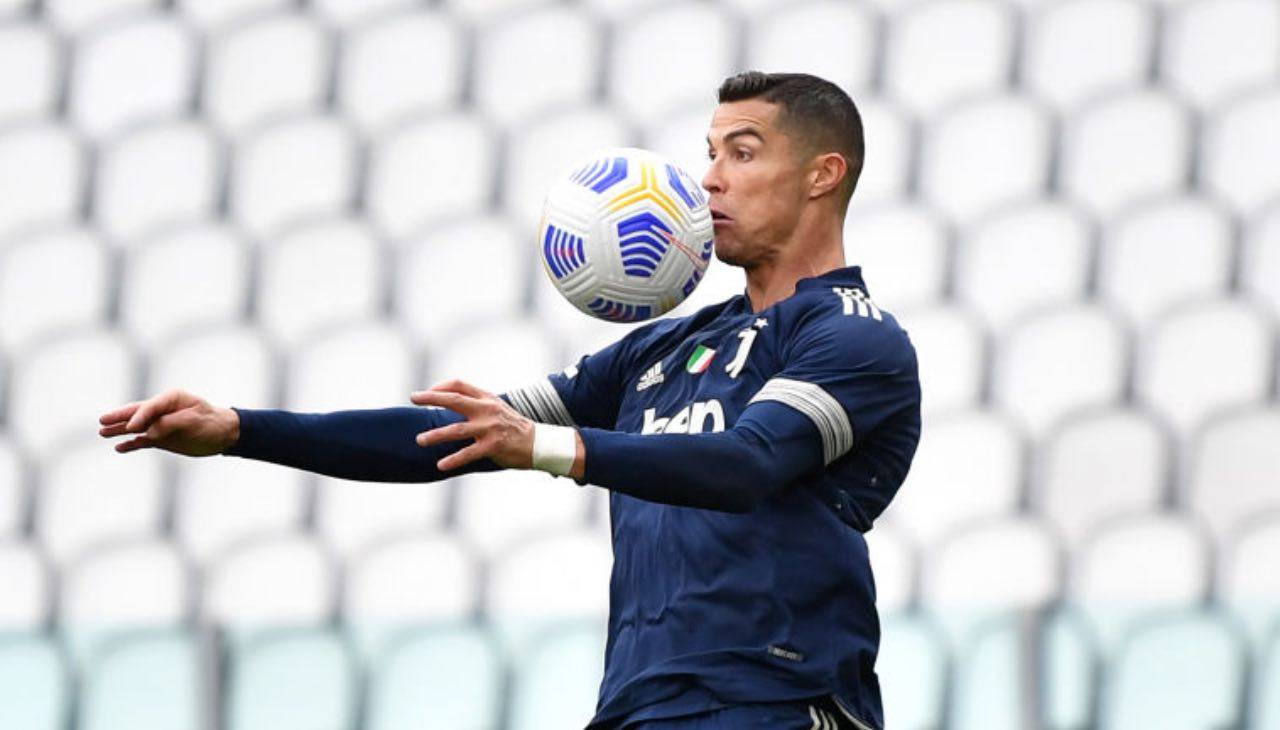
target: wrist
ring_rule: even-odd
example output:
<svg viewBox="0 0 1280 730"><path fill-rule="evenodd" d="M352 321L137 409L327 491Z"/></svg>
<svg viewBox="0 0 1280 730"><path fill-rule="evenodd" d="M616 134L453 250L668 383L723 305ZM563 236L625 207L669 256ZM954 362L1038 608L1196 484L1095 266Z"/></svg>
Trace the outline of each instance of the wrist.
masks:
<svg viewBox="0 0 1280 730"><path fill-rule="evenodd" d="M535 423L532 450L532 468L560 476L570 476L578 460L580 439L575 429L563 426Z"/></svg>
<svg viewBox="0 0 1280 730"><path fill-rule="evenodd" d="M223 434L223 445L219 452L224 453L231 449L239 442L240 436L240 417L238 412L233 408L223 408L221 413L223 424L222 430Z"/></svg>

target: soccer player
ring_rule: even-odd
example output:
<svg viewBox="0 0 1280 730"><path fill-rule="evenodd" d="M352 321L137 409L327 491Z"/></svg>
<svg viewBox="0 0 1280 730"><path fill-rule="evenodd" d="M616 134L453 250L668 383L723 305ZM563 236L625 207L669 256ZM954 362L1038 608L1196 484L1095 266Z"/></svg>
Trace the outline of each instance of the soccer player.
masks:
<svg viewBox="0 0 1280 730"><path fill-rule="evenodd" d="M498 396L457 379L411 395L418 406L316 414L215 407L193 395L174 390L103 415L102 436L134 435L115 447L121 453L152 446L187 455L228 454L359 480L428 482L471 471L535 468L608 489L614 555L604 676L591 728L693 729L722 728L884 728L875 666L879 637L874 588L864 536L906 477L920 434L920 392L914 347L895 317L872 302L859 266L845 266L841 228L865 155L861 122L852 100L835 85L809 75L748 72L724 80L707 138L711 163L702 184L710 194L717 258L745 270L745 292L685 317L656 320L540 382Z"/></svg>

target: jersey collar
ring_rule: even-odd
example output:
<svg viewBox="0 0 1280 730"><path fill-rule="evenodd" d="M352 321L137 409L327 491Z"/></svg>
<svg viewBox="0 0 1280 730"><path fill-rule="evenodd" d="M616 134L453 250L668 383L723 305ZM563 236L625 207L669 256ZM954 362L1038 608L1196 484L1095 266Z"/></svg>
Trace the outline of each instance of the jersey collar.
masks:
<svg viewBox="0 0 1280 730"><path fill-rule="evenodd" d="M836 286L855 287L861 289L869 295L862 277L860 265L854 265L845 267L834 269L817 276L802 278L796 281L796 292L803 289Z"/></svg>

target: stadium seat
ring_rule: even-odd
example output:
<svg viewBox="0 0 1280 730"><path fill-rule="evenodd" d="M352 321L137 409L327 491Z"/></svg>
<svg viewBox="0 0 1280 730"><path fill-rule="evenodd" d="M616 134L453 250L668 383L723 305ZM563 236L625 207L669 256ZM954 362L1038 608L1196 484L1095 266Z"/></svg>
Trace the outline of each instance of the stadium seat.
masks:
<svg viewBox="0 0 1280 730"><path fill-rule="evenodd" d="M475 24L480 25L511 14L515 14L534 6L540 4L540 0L442 0L443 4L454 14Z"/></svg>
<svg viewBox="0 0 1280 730"><path fill-rule="evenodd" d="M49 457L65 438L96 434L98 417L107 410L129 401L134 392L136 378L133 352L118 331L98 329L77 330L42 341L23 352L17 359L10 384L7 426L27 451L38 460Z"/></svg>
<svg viewBox="0 0 1280 730"><path fill-rule="evenodd" d="M603 626L593 622L582 625L572 625L547 632L538 639L525 659L515 669L514 692L511 701L511 730L541 730L554 728L585 727L594 714L603 673L606 636Z"/></svg>
<svg viewBox="0 0 1280 730"><path fill-rule="evenodd" d="M882 695L885 726L910 730L924 730L943 727L944 705L948 685L947 672L949 656L946 644L936 627L922 614L889 614L881 620L881 641L875 668Z"/></svg>
<svg viewBox="0 0 1280 730"><path fill-rule="evenodd" d="M736 50L735 37L727 15L716 5L686 0L656 7L650 11L629 16L627 22L615 26L617 31L611 40L607 62L608 92L611 102L631 118L643 122L651 121L711 94L730 71ZM654 48L662 48L662 53L655 53Z"/></svg>
<svg viewBox="0 0 1280 730"><path fill-rule="evenodd" d="M1231 278L1234 259L1234 233L1230 222L1218 208L1200 198L1182 197L1150 202L1116 219L1106 230L1100 246L1098 284L1100 297L1123 314L1136 326L1145 327L1171 306L1194 299L1226 293Z"/></svg>
<svg viewBox="0 0 1280 730"><path fill-rule="evenodd" d="M955 264L955 295L966 307L979 315L988 327L999 332L1032 310L1071 303L1084 298L1092 272L1093 232L1087 220L1076 210L1058 202L1036 201L981 220L958 235Z"/></svg>
<svg viewBox="0 0 1280 730"><path fill-rule="evenodd" d="M977 318L963 307L936 305L908 308L894 313L899 323L906 331L916 351L922 394L921 412L931 415L974 407L981 393L986 370L986 350L983 330Z"/></svg>
<svg viewBox="0 0 1280 730"><path fill-rule="evenodd" d="M1124 90L1110 93L1075 111L1066 119L1062 133L1058 186L1061 195L1100 216L1110 216L1143 199L1180 192L1187 185L1194 147L1188 114L1181 104L1157 87L1130 91Z"/></svg>
<svg viewBox="0 0 1280 730"><path fill-rule="evenodd" d="M52 228L20 237L0 250L0 347L14 353L48 335L71 328L84 328L105 323L108 312L111 271L107 248L93 232L78 228Z"/></svg>
<svg viewBox="0 0 1280 730"><path fill-rule="evenodd" d="M526 128L513 129L508 147L501 193L505 209L513 215L515 223L532 228L540 218L545 197L552 183L570 170L574 163L603 148L633 144L632 133L607 108L587 107L557 112L536 122L531 121Z"/></svg>
<svg viewBox="0 0 1280 730"><path fill-rule="evenodd" d="M974 521L939 541L927 554L922 566L922 601L954 647L959 648L974 640L982 625L991 620L1009 614L1040 609L1055 601L1061 592L1062 556L1050 530L1035 517L1016 516Z"/></svg>
<svg viewBox="0 0 1280 730"><path fill-rule="evenodd" d="M893 312L905 307L932 303L941 299L949 273L948 264L949 234L943 223L929 209L922 206L904 204L869 207L866 211L853 207L846 219L843 233L846 264L860 266L871 298L880 306Z"/></svg>
<svg viewBox="0 0 1280 730"><path fill-rule="evenodd" d="M1025 648L1030 642L1029 634L1034 626L1030 616L1015 614L991 617L974 628L974 633L958 651L949 705L950 727L956 730L1016 730L1036 725L1029 721L1034 712L1026 679L1031 670Z"/></svg>
<svg viewBox="0 0 1280 730"><path fill-rule="evenodd" d="M515 124L543 112L588 101L597 87L601 63L601 35L589 15L572 6L552 5L511 15L483 28L478 37L472 86L475 103L482 112L505 125Z"/></svg>
<svg viewBox="0 0 1280 730"><path fill-rule="evenodd" d="M0 199L6 202L0 209L0 239L6 239L18 232L45 224L74 221L80 212L83 191L88 172L81 143L71 131L55 123L33 122L8 128L0 133Z"/></svg>
<svg viewBox="0 0 1280 730"><path fill-rule="evenodd" d="M324 630L283 630L266 635L236 651L229 668L226 707L227 730L344 730L353 726L357 718L357 679L348 648L339 636Z"/></svg>
<svg viewBox="0 0 1280 730"><path fill-rule="evenodd" d="M1269 322L1258 308L1245 301L1228 299L1209 299L1184 303L1157 321L1141 340L1134 382L1136 399L1166 417L1182 436L1187 436L1207 417L1224 408L1259 402L1265 399L1269 390L1274 356L1273 330Z"/></svg>
<svg viewBox="0 0 1280 730"><path fill-rule="evenodd" d="M429 484L412 484L356 481L320 476L317 483L316 529L331 549L348 560L388 535L409 531L425 532L442 525L452 490L452 485L439 483Z"/></svg>
<svg viewBox="0 0 1280 730"><path fill-rule="evenodd" d="M529 273L529 264L536 248L531 236L523 236L504 220L493 216L463 220L437 229L403 244L395 274L394 301L397 315L430 350L438 347L443 351L450 349L452 337L473 327L504 319L515 319L521 315ZM478 288L472 275L484 271L485 286ZM550 290L554 287L543 277L537 285ZM585 319L584 315L574 310L575 319Z"/></svg>
<svg viewBox="0 0 1280 730"><path fill-rule="evenodd" d="M121 321L136 342L153 352L167 340L208 327L234 324L243 317L248 308L250 292L249 268L250 252L245 241L232 230L212 225L199 224L171 229L128 251L121 275L119 314Z"/></svg>
<svg viewBox="0 0 1280 730"><path fill-rule="evenodd" d="M905 196L913 180L916 151L916 130L911 118L891 100L880 96L860 95L855 100L864 129L864 144L875 151L864 162L851 204L857 208L870 204L893 202Z"/></svg>
<svg viewBox="0 0 1280 730"><path fill-rule="evenodd" d="M487 556L492 556L537 533L552 529L570 529L585 525L589 503L588 491L597 487L580 488L568 479L553 477L543 472L523 470L474 473L458 478L457 495L457 528L463 537Z"/></svg>
<svg viewBox="0 0 1280 730"><path fill-rule="evenodd" d="M1248 727L1252 730L1262 730L1280 724L1280 632L1274 632L1269 640L1260 650L1260 659L1252 672L1253 681L1250 694L1251 700L1249 711L1252 721Z"/></svg>
<svg viewBox="0 0 1280 730"><path fill-rule="evenodd" d="M1004 3L997 0L933 0L908 6L894 15L887 29L883 85L889 93L919 115L929 117L964 97L1005 88L1010 78L1014 49L1014 16Z"/></svg>
<svg viewBox="0 0 1280 730"><path fill-rule="evenodd" d="M86 436L60 446L56 456L47 459L42 470L34 517L36 535L51 558L60 565L66 565L100 549L103 543L124 538L143 538L158 533L162 524L167 495L162 461L152 455L124 457L114 452L98 436Z"/></svg>
<svg viewBox="0 0 1280 730"><path fill-rule="evenodd" d="M446 114L413 121L395 128L378 139L370 154L366 208L370 218L380 230L397 243L417 235L432 235L439 227L438 223L486 212L492 201L497 182L497 144L492 131L480 120L465 114Z"/></svg>
<svg viewBox="0 0 1280 730"><path fill-rule="evenodd" d="M251 20L254 16L263 17L274 11L278 11L296 5L290 0L175 0L176 11L184 18L202 31L208 33L224 30L243 20Z"/></svg>
<svg viewBox="0 0 1280 730"><path fill-rule="evenodd" d="M382 656L400 644L400 634L412 630L463 623L472 618L478 608L482 584L477 562L467 546L449 532L431 533L421 530L403 531L386 535L350 561L342 598L342 616L359 654L367 659ZM434 489L440 485L410 485L417 489Z"/></svg>
<svg viewBox="0 0 1280 730"><path fill-rule="evenodd" d="M405 633L372 668L369 681L364 726L370 730L411 730L429 725L460 730L487 730L498 726L503 703L503 665L501 656L487 632L478 627L462 625Z"/></svg>
<svg viewBox="0 0 1280 730"><path fill-rule="evenodd" d="M0 432L0 539L17 535L25 528L28 496L25 481L25 465L21 454L6 434Z"/></svg>
<svg viewBox="0 0 1280 730"><path fill-rule="evenodd" d="M168 343L152 358L148 374L148 393L159 393L172 388L179 388L197 395L218 406L238 406L248 408L269 408L278 405L276 386L278 379L278 366L273 353L260 332L250 328L231 326L227 327L206 327Z"/></svg>
<svg viewBox="0 0 1280 730"><path fill-rule="evenodd" d="M75 666L90 668L111 645L129 634L144 631L179 628L188 618L193 604L193 579L184 560L172 543L152 538L103 543L62 570L57 619L61 635Z"/></svg>
<svg viewBox="0 0 1280 730"><path fill-rule="evenodd" d="M342 121L327 117L298 117L276 123L256 132L238 146L230 194L231 215L250 233L258 237L269 237L280 233L283 227L316 218L345 212L354 198L358 160L353 134Z"/></svg>
<svg viewBox="0 0 1280 730"><path fill-rule="evenodd" d="M495 321L485 326L478 326L450 341L446 349L435 354L431 361L426 386L448 379L459 378L490 392L500 393L545 379L548 374L559 370L567 364L550 334L532 316Z"/></svg>
<svg viewBox="0 0 1280 730"><path fill-rule="evenodd" d="M0 638L0 726L28 730L63 730L68 726L75 697L71 674L64 665L55 639L43 634L9 633Z"/></svg>
<svg viewBox="0 0 1280 730"><path fill-rule="evenodd" d="M1211 561L1207 537L1197 522L1175 513L1151 513L1146 515L1117 518L1100 527L1073 555L1074 563L1068 583L1067 601L1081 609L1097 639L1100 652L1108 659L1113 656L1123 635L1161 611L1196 607L1208 596Z"/></svg>
<svg viewBox="0 0 1280 730"><path fill-rule="evenodd" d="M190 108L194 97L197 69L197 44L181 22L169 16L156 14L106 24L77 40L70 82L69 113L74 123L91 137L100 138L119 132L134 123L180 116ZM64 6L100 4L65 2Z"/></svg>
<svg viewBox="0 0 1280 730"><path fill-rule="evenodd" d="M202 96L204 114L225 132L239 134L271 117L310 110L321 105L329 91L330 40L317 22L303 15L284 13L255 17L250 21L230 26L213 35L208 44Z"/></svg>
<svg viewBox="0 0 1280 730"><path fill-rule="evenodd" d="M1238 271L1241 288L1248 294L1269 308L1274 320L1280 321L1280 205L1275 205L1251 222L1244 236L1243 249Z"/></svg>
<svg viewBox="0 0 1280 730"><path fill-rule="evenodd" d="M916 600L917 557L913 546L908 539L889 523L876 524L865 536L875 587L877 611L883 616L908 610Z"/></svg>
<svg viewBox="0 0 1280 730"><path fill-rule="evenodd" d="M1041 615L1039 627L1040 715L1043 727L1058 729L1090 727L1094 715L1099 669L1094 639L1083 616L1072 608L1060 605L1045 615Z"/></svg>
<svg viewBox="0 0 1280 730"><path fill-rule="evenodd" d="M1280 624L1280 577L1275 566L1280 563L1280 510L1272 508L1239 527L1231 538L1225 541L1221 550L1215 597L1218 604L1226 608L1237 619L1249 638L1251 645L1260 655L1272 633Z"/></svg>
<svg viewBox="0 0 1280 730"><path fill-rule="evenodd" d="M8 124L25 119L38 119L52 112L59 96L65 60L60 54L58 41L47 27L33 22L14 22L0 26L0 87L6 90L0 100L0 124Z"/></svg>
<svg viewBox="0 0 1280 730"><path fill-rule="evenodd" d="M693 180L701 184L710 165L706 138L716 104L713 96L703 100L698 100L685 107L654 120L643 129L642 146L664 156L690 175Z"/></svg>
<svg viewBox="0 0 1280 730"><path fill-rule="evenodd" d="M336 599L334 568L329 557L312 538L299 534L278 533L245 541L220 555L207 571L204 578L206 589L201 596L200 618L227 627L235 647L245 648L281 629L309 628L325 624L333 615Z"/></svg>
<svg viewBox="0 0 1280 730"><path fill-rule="evenodd" d="M1280 407L1262 406L1230 411L1210 420L1196 435L1186 452L1187 476L1185 499L1187 506L1203 518L1218 539L1224 542L1238 534L1246 521L1272 510L1280 510L1280 492L1277 488L1276 475L1280 474L1280 454L1275 447L1280 441Z"/></svg>
<svg viewBox="0 0 1280 730"><path fill-rule="evenodd" d="M418 388L414 356L406 337L394 324L378 320L333 329L299 349L291 361L285 392L285 407L297 411L319 412L383 407L410 406L409 393Z"/></svg>
<svg viewBox="0 0 1280 730"><path fill-rule="evenodd" d="M1207 121L1198 164L1205 189L1231 206L1239 214L1250 215L1280 195L1280 140L1273 133L1280 121L1280 90L1264 87L1261 91L1246 96L1215 110Z"/></svg>
<svg viewBox="0 0 1280 730"><path fill-rule="evenodd" d="M345 36L337 76L337 102L347 117L368 132L378 131L411 113L446 110L456 105L462 90L464 55L463 38L445 13L424 10L419 12L391 15L353 29ZM432 69L431 73L423 73L422 69Z"/></svg>
<svg viewBox="0 0 1280 730"><path fill-rule="evenodd" d="M486 596L485 613L512 657L520 658L527 655L539 635L568 620L593 622L603 631L607 616L613 556L609 544L593 531L578 529L556 529L550 525L540 536L524 541L496 559L492 566Z"/></svg>
<svg viewBox="0 0 1280 730"><path fill-rule="evenodd" d="M277 343L286 349L293 349L332 326L374 318L383 306L385 271L382 244L366 226L354 219L338 218L305 224L273 238L262 249L258 272L256 312L258 321Z"/></svg>
<svg viewBox="0 0 1280 730"><path fill-rule="evenodd" d="M992 401L1018 420L1033 440L1040 438L1064 417L1075 411L1118 403L1124 396L1128 372L1129 345L1125 330L1107 310L1096 305L1078 304L1034 313L1005 330L997 343L992 389Z"/></svg>
<svg viewBox="0 0 1280 730"><path fill-rule="evenodd" d="M35 0L0 0L0 18L7 20L20 17L31 13L35 4Z"/></svg>
<svg viewBox="0 0 1280 730"><path fill-rule="evenodd" d="M1160 64L1163 80L1179 94L1204 109L1212 109L1234 93L1258 84L1273 83L1280 73L1280 6L1268 0L1219 0L1212 2L1197 0L1176 5L1170 9L1164 22Z"/></svg>
<svg viewBox="0 0 1280 730"><path fill-rule="evenodd" d="M748 68L810 73L833 82L849 93L855 94L870 86L876 70L877 25L875 15L866 8L833 0L813 0L802 3L780 3L756 15L750 24L747 60Z"/></svg>
<svg viewBox="0 0 1280 730"><path fill-rule="evenodd" d="M1166 616L1142 626L1127 637L1102 689L1099 710L1102 730L1139 730L1149 728L1187 730L1238 726L1246 682L1245 659L1240 638L1229 623L1213 613L1189 613Z"/></svg>
<svg viewBox="0 0 1280 730"><path fill-rule="evenodd" d="M1124 408L1108 408L1069 416L1042 440L1036 460L1031 492L1032 509L1055 528L1059 537L1073 550L1096 528L1116 517L1155 511L1165 502L1174 456L1168 435L1155 420L1141 410Z"/></svg>
<svg viewBox="0 0 1280 730"><path fill-rule="evenodd" d="M205 565L215 556L234 544L253 536L287 531L299 525L304 511L304 476L303 472L231 456L179 462L175 502L174 531L183 547L198 563Z"/></svg>
<svg viewBox="0 0 1280 730"><path fill-rule="evenodd" d="M122 18L158 9L163 4L161 0L46 0L42 3L44 16L53 27L68 35L80 35L104 25L110 25Z"/></svg>
<svg viewBox="0 0 1280 730"><path fill-rule="evenodd" d="M202 220L213 216L223 187L223 153L215 136L199 122L188 120L147 125L122 135L104 147L95 177L94 221L118 243L131 244L162 227Z"/></svg>
<svg viewBox="0 0 1280 730"><path fill-rule="evenodd" d="M81 730L114 730L127 727L133 730L164 730L199 727L202 707L201 660L196 638L187 631L145 631L113 642L88 667L80 697L81 704L77 728Z"/></svg>
<svg viewBox="0 0 1280 730"><path fill-rule="evenodd" d="M391 12L411 8L419 4L416 0L313 0L308 4L311 11L326 21L329 25L343 30L360 24L369 19L387 15Z"/></svg>
<svg viewBox="0 0 1280 730"><path fill-rule="evenodd" d="M925 128L920 173L920 191L928 201L953 222L972 223L983 215L1008 205L1036 199L1046 191L1052 144L1049 114L1034 102L1016 95L1001 95L975 99L958 104ZM1000 163L992 164L997 155Z"/></svg>
<svg viewBox="0 0 1280 730"><path fill-rule="evenodd" d="M1028 15L1024 56L1022 60L1021 77L1028 90L1063 111L1068 111L1107 91L1141 86L1148 77L1152 50L1155 40L1152 8L1126 0L1067 0L1066 2L1038 3ZM1106 28L1107 43L1095 43L1100 28Z"/></svg>
<svg viewBox="0 0 1280 730"><path fill-rule="evenodd" d="M5 585L5 600L0 603L0 635L13 637L41 631L49 620L54 596L53 575L46 559L34 543L17 539L6 539L0 542L0 584ZM5 702L0 701L0 713L5 709ZM0 683L0 688L8 688L8 684Z"/></svg>
<svg viewBox="0 0 1280 730"><path fill-rule="evenodd" d="M925 550L931 549L934 543L954 528L985 517L994 517L1012 514L1020 502L1023 476L1023 447L1019 434L1007 418L994 411L967 411L942 416L926 421L912 466L896 497L885 512L885 517L911 537Z"/></svg>

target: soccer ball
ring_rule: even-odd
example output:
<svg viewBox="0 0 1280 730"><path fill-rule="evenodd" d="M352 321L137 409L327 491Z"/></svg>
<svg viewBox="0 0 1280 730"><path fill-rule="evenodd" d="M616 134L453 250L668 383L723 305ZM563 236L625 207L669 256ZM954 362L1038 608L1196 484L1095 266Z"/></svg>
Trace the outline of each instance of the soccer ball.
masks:
<svg viewBox="0 0 1280 730"><path fill-rule="evenodd" d="M579 310L597 318L618 322L636 322L656 317L673 309L694 291L709 265L713 248L713 228L705 194L686 172L656 153L636 148L606 149L576 164L553 184L546 198L538 233L539 255L544 269L558 291Z"/></svg>

